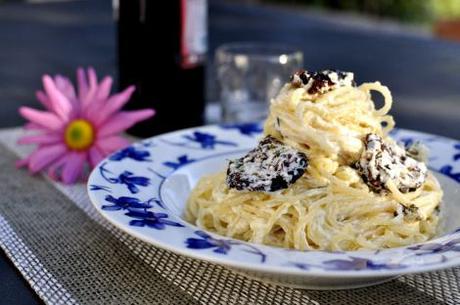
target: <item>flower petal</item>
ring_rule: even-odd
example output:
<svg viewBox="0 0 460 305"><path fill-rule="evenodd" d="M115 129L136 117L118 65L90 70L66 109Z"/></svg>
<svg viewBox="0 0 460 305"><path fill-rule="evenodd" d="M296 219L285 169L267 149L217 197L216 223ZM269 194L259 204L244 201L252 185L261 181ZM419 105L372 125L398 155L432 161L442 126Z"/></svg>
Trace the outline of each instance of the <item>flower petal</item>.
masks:
<svg viewBox="0 0 460 305"><path fill-rule="evenodd" d="M81 175L86 158L86 153L84 152L73 152L68 155L68 158L63 166L62 175L62 181L66 184L70 184L75 182Z"/></svg>
<svg viewBox="0 0 460 305"><path fill-rule="evenodd" d="M30 158L30 156L27 157L23 159L17 160L15 163L16 167L19 168L26 166L29 162Z"/></svg>
<svg viewBox="0 0 460 305"><path fill-rule="evenodd" d="M128 140L122 137L118 136L111 136L103 138L97 140L97 147L98 147L103 151L109 154L115 151L125 147L129 145L130 143Z"/></svg>
<svg viewBox="0 0 460 305"><path fill-rule="evenodd" d="M97 100L101 101L106 100L109 96L111 89L113 81L112 77L106 76L100 83L97 90L95 97Z"/></svg>
<svg viewBox="0 0 460 305"><path fill-rule="evenodd" d="M143 109L145 110L131 111L123 111L118 113L109 119L106 123L102 125L98 131L99 138L101 138L118 133L125 130L133 125L138 122L146 119L154 115L155 111L152 109Z"/></svg>
<svg viewBox="0 0 460 305"><path fill-rule="evenodd" d="M94 95L93 100L89 102L86 106L84 113L85 117L96 125L97 125L96 121L98 120L100 115L104 110L107 103L107 99L110 93L111 88L112 84L112 78L107 76L102 81L96 88Z"/></svg>
<svg viewBox="0 0 460 305"><path fill-rule="evenodd" d="M76 97L75 91L74 87L69 79L65 77L60 75L56 75L54 78L54 81L57 89L63 93L69 100L74 100Z"/></svg>
<svg viewBox="0 0 460 305"><path fill-rule="evenodd" d="M67 149L64 144L56 144L52 145L42 146L35 151L31 154L28 164L29 170L34 173L40 171L61 156L66 153Z"/></svg>
<svg viewBox="0 0 460 305"><path fill-rule="evenodd" d="M29 122L27 123L23 126L25 130L42 130L45 128L41 126L31 122Z"/></svg>
<svg viewBox="0 0 460 305"><path fill-rule="evenodd" d="M102 108L97 114L93 122L98 126L108 119L111 115L120 110L129 100L132 94L135 90L135 86L129 86L123 91L110 97Z"/></svg>
<svg viewBox="0 0 460 305"><path fill-rule="evenodd" d="M89 67L87 70L89 83L90 88L93 87L93 88L97 87L98 83L97 81L97 77L95 69L93 67Z"/></svg>
<svg viewBox="0 0 460 305"><path fill-rule="evenodd" d="M40 102L47 110L51 110L51 104L47 96L43 91L39 90L40 91L36 91L36 97L39 102L40 100Z"/></svg>
<svg viewBox="0 0 460 305"><path fill-rule="evenodd" d="M64 124L62 120L57 116L53 113L46 111L42 111L38 110L28 107L19 107L19 113L25 118L35 124L46 129L55 130L62 128Z"/></svg>
<svg viewBox="0 0 460 305"><path fill-rule="evenodd" d="M72 105L68 98L57 88L53 80L50 76L46 75L43 78L43 84L51 105L52 110L60 117L64 120L67 120L70 116L72 109Z"/></svg>
<svg viewBox="0 0 460 305"><path fill-rule="evenodd" d="M33 135L25 136L20 138L17 142L19 144L41 144L39 145L48 144L53 144L61 141L63 137L59 134L55 133L49 134L51 133L45 133L47 134Z"/></svg>
<svg viewBox="0 0 460 305"><path fill-rule="evenodd" d="M105 155L97 146L98 145L94 145L89 151L89 161L92 168L93 168L103 159Z"/></svg>
<svg viewBox="0 0 460 305"><path fill-rule="evenodd" d="M57 172L65 163L66 162L68 157L67 154L65 154L59 158L49 166L48 171L48 176L52 179L56 181L60 180L59 179Z"/></svg>
<svg viewBox="0 0 460 305"><path fill-rule="evenodd" d="M87 95L88 89L88 85L86 77L86 73L84 69L80 67L77 70L77 75L78 93L78 97L80 101Z"/></svg>
<svg viewBox="0 0 460 305"><path fill-rule="evenodd" d="M87 70L88 79L89 85L86 95L84 95L81 99L82 113L87 114L89 110L89 105L95 101L95 95L98 89L97 77L94 68L90 67Z"/></svg>

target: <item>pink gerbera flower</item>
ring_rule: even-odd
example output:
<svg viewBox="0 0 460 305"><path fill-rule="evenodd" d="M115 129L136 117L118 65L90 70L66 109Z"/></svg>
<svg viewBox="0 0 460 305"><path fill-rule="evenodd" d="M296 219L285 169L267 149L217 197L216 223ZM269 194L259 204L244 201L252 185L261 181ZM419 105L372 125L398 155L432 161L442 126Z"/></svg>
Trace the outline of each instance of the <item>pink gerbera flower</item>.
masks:
<svg viewBox="0 0 460 305"><path fill-rule="evenodd" d="M88 163L92 168L107 155L127 145L130 143L119 134L136 123L154 115L154 110L150 109L135 111L120 111L135 90L134 86L130 86L120 93L110 96L112 77L106 77L99 83L94 69L90 68L86 70L79 68L77 72L78 93L68 78L58 75L53 78L48 75L43 76L44 91L37 91L36 96L46 109L45 111L38 110L28 107L21 107L18 112L29 121L24 128L38 130L39 134L24 136L17 142L21 144L38 144L37 149L25 159L18 161L17 166L26 166L33 174L47 168L50 177L68 184L73 183L82 176L84 167Z"/></svg>

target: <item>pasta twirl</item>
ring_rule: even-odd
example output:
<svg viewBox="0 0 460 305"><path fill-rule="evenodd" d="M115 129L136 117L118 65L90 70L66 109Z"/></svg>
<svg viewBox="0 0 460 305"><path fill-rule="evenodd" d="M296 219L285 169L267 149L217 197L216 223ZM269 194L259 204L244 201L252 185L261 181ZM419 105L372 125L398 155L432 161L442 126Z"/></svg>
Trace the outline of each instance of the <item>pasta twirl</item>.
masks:
<svg viewBox="0 0 460 305"><path fill-rule="evenodd" d="M288 188L273 193L241 191L228 188L225 171L202 178L192 192L188 201L186 216L188 220L203 228L226 236L257 243L302 250L318 249L325 250L343 250L376 249L402 246L427 240L435 234L438 222L438 207L442 199L442 191L435 177L429 172L421 188L403 194L390 179L386 184L387 192L375 192L365 183L354 165L364 149L363 138L370 133L378 135L388 142L394 143L387 133L394 127L394 120L388 113L392 104L392 96L387 87L377 82L353 86L340 86L319 95L312 95L307 88L286 84L271 104L270 113L265 123L264 132L306 154L309 159L309 165L304 175ZM384 96L384 105L377 110L370 96L373 90Z"/></svg>

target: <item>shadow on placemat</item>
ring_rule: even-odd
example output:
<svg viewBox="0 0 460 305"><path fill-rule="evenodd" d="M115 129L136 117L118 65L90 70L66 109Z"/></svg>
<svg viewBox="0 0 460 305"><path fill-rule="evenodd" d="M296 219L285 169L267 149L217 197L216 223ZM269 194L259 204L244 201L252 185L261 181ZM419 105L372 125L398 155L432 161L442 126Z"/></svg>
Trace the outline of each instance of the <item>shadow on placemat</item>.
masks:
<svg viewBox="0 0 460 305"><path fill-rule="evenodd" d="M412 304L422 305L427 304L447 304L432 296L397 280L392 280L392 281L382 284L365 288L344 290L324 291L304 291L304 294L310 298L317 301L321 304L347 305L356 304L383 304L387 305ZM380 303L383 299L385 303Z"/></svg>

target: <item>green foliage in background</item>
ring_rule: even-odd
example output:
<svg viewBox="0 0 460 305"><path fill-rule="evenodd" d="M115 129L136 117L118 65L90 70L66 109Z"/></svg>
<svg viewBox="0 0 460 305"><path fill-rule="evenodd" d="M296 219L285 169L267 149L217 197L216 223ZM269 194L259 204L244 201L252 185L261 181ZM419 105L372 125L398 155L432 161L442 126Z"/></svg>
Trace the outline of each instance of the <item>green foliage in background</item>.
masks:
<svg viewBox="0 0 460 305"><path fill-rule="evenodd" d="M353 11L383 17L387 17L409 22L431 22L435 20L442 19L460 18L460 0L267 0L286 3L301 4L318 7L339 10Z"/></svg>
<svg viewBox="0 0 460 305"><path fill-rule="evenodd" d="M436 19L452 19L456 18L456 19L460 18L460 0L432 0L428 2L432 3L431 4L432 11L435 18Z"/></svg>

